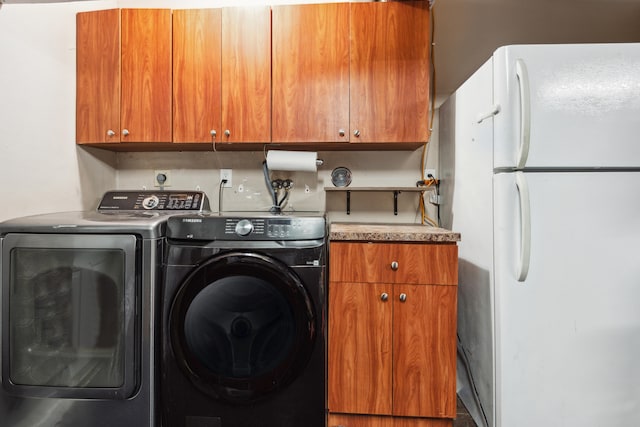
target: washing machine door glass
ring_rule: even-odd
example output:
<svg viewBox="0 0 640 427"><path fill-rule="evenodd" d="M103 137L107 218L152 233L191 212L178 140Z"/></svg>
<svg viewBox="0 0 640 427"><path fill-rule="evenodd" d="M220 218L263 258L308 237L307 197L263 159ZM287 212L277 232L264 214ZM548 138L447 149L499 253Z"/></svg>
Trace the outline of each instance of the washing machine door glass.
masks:
<svg viewBox="0 0 640 427"><path fill-rule="evenodd" d="M171 337L177 360L193 383L206 393L220 399L242 402L251 402L278 390L292 382L307 364L315 339L316 331L313 305L300 279L290 268L271 258L255 253L228 253L212 258L189 275L178 291L171 312Z"/></svg>

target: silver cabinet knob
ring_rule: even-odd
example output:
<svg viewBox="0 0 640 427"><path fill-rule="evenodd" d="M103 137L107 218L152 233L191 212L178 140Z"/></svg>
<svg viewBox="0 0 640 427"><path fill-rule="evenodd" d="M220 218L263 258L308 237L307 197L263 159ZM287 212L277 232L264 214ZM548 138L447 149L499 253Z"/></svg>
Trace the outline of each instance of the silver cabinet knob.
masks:
<svg viewBox="0 0 640 427"><path fill-rule="evenodd" d="M115 131L114 131L110 129L106 131L106 133L108 137L112 137L116 135Z"/></svg>
<svg viewBox="0 0 640 427"><path fill-rule="evenodd" d="M125 136L127 136L131 133L127 130L129 129L123 129L122 131L122 135Z"/></svg>
<svg viewBox="0 0 640 427"><path fill-rule="evenodd" d="M355 137L359 137L360 135L360 131L356 129L353 133Z"/></svg>
<svg viewBox="0 0 640 427"><path fill-rule="evenodd" d="M382 293L380 296L381 301L385 301L385 302L387 301L389 297L388 293L384 292L386 293Z"/></svg>
<svg viewBox="0 0 640 427"><path fill-rule="evenodd" d="M398 270L399 266L398 262L397 261L393 261L391 264L391 269L395 271Z"/></svg>
<svg viewBox="0 0 640 427"><path fill-rule="evenodd" d="M399 296L399 300L402 302L405 302L407 299L407 295L405 293L401 293Z"/></svg>
<svg viewBox="0 0 640 427"><path fill-rule="evenodd" d="M339 129L339 135L340 137L344 137L346 133L344 129Z"/></svg>
<svg viewBox="0 0 640 427"><path fill-rule="evenodd" d="M226 129L228 130L225 130L224 135L227 137L229 137L231 134L230 130Z"/></svg>
<svg viewBox="0 0 640 427"><path fill-rule="evenodd" d="M212 137L216 137L217 133L215 129L211 129L213 130L210 130L210 134Z"/></svg>

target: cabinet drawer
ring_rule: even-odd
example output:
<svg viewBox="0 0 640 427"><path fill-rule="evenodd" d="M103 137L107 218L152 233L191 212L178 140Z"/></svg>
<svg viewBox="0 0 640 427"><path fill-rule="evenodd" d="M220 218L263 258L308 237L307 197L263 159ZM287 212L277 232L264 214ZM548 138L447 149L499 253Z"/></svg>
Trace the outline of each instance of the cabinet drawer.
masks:
<svg viewBox="0 0 640 427"><path fill-rule="evenodd" d="M392 243L331 242L330 247L330 281L364 282L373 283L396 283L450 285L456 285L458 280L457 261L457 244Z"/></svg>

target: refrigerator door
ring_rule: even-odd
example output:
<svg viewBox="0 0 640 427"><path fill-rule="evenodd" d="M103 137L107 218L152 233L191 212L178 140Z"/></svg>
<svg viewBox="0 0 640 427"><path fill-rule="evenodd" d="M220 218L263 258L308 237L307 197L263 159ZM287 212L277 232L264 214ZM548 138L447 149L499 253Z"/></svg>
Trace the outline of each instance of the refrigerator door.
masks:
<svg viewBox="0 0 640 427"><path fill-rule="evenodd" d="M501 109L495 118L495 168L545 168L640 167L640 43L624 44L527 45L505 46L494 52L494 104Z"/></svg>
<svg viewBox="0 0 640 427"><path fill-rule="evenodd" d="M494 178L495 305L496 427L578 426L587 427L640 425L640 256L638 245L640 234L640 172L544 173L498 173Z"/></svg>

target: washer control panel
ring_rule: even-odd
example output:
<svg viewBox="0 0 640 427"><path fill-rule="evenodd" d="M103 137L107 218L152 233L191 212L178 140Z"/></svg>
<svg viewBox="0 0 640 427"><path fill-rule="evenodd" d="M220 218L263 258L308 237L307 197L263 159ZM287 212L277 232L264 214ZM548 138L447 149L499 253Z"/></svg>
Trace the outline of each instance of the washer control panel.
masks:
<svg viewBox="0 0 640 427"><path fill-rule="evenodd" d="M307 217L287 216L231 217L208 215L180 215L169 219L167 234L171 238L202 240L251 240L255 241L278 240L298 240L321 239L326 236L326 222L324 216L311 216Z"/></svg>
<svg viewBox="0 0 640 427"><path fill-rule="evenodd" d="M157 192L147 191L108 191L103 197L98 207L98 212L139 211L193 211L200 212L209 211L209 202L204 192L198 191L161 191Z"/></svg>

